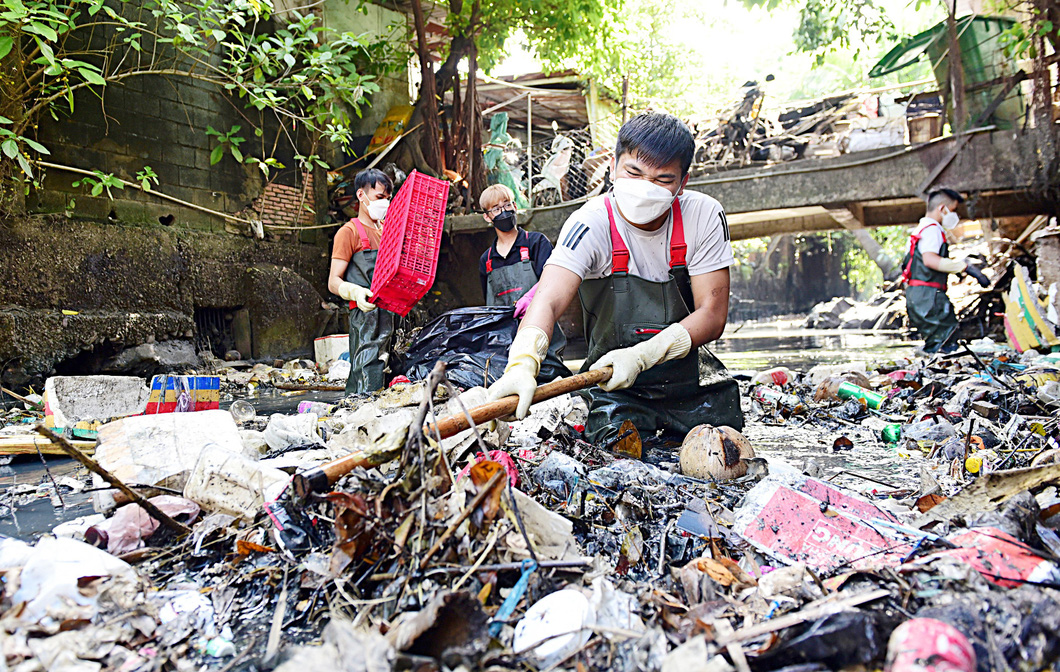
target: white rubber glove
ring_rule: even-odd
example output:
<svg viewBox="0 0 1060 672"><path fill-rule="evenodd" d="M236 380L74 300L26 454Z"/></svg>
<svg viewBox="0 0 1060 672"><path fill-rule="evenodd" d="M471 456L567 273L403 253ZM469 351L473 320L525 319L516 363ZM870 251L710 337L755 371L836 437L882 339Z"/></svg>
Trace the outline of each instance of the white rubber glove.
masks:
<svg viewBox="0 0 1060 672"><path fill-rule="evenodd" d="M376 306L369 301L371 294L370 290L356 284L348 282L341 282L338 288L338 292L339 296L348 301L352 301L356 303L357 308L364 312L369 312L376 309Z"/></svg>
<svg viewBox="0 0 1060 672"><path fill-rule="evenodd" d="M937 270L947 273L961 273L966 270L967 264L963 261L959 261L952 259L940 257Z"/></svg>
<svg viewBox="0 0 1060 672"><path fill-rule="evenodd" d="M608 365L614 369L609 380L599 384L606 392L631 387L640 373L660 363L683 357L690 352L692 346L691 335L681 324L673 324L648 340L630 347L614 350L604 354L591 366L594 370Z"/></svg>
<svg viewBox="0 0 1060 672"><path fill-rule="evenodd" d="M515 414L516 419L524 419L529 411L533 396L537 388L536 378L549 346L549 339L543 330L533 326L526 326L518 331L509 350L508 361L504 374L488 389L489 399L494 400L513 395L518 395L519 399Z"/></svg>

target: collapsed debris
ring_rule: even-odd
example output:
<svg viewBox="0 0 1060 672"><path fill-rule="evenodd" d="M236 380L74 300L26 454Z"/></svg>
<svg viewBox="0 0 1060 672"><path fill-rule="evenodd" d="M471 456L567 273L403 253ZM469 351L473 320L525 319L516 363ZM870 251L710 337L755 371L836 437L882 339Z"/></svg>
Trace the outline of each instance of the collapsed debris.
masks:
<svg viewBox="0 0 1060 672"><path fill-rule="evenodd" d="M438 369L426 379L336 404L303 401L297 414L258 414L251 396L220 410L133 415L101 424L91 462L112 476L90 484L99 513L64 523L32 543L0 537L4 664L9 669L139 670L209 666L230 669L554 668L617 669L836 669L856 665L911 669L910 656L952 656L952 670L1041 669L1060 659L1051 635L1060 624L1060 435L1055 417L1060 356L1016 351L983 338L952 354L864 367L822 366L803 372L780 367L745 377L746 434L705 426L681 436L640 437L632 426L606 447L581 440L588 408L578 395L565 393L535 405L527 420L469 427L484 419L485 390L453 388ZM821 456L885 455L889 467L882 473L778 454L765 435L796 431L818 438ZM13 514L31 500L72 495L86 480L65 478L3 493L0 508ZM321 370L311 361L253 373L260 381L315 380ZM45 419L34 403L4 412L5 429L27 431ZM221 372L221 389L245 388L254 378ZM132 490L135 499L109 488L115 483Z"/></svg>

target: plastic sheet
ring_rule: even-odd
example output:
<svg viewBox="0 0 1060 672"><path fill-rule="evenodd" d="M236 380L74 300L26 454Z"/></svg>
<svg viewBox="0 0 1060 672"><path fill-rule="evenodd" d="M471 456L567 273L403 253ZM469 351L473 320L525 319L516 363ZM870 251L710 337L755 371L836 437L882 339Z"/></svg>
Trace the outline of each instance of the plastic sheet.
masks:
<svg viewBox="0 0 1060 672"><path fill-rule="evenodd" d="M520 323L513 316L514 308L500 306L458 308L443 314L425 326L397 366L397 370L412 380L426 379L437 360L446 362L448 380L461 387L489 386L502 375L507 362L507 353ZM573 375L550 348L538 376L539 383Z"/></svg>

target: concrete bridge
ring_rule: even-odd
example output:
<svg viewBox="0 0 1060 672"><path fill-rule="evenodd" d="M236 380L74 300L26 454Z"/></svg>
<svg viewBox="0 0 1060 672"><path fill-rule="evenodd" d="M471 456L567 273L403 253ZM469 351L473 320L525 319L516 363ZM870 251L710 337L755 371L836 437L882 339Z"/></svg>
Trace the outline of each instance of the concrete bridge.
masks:
<svg viewBox="0 0 1060 672"><path fill-rule="evenodd" d="M764 168L737 169L690 180L687 188L706 193L720 200L727 213L733 241L782 234L917 223L925 210L920 195L933 186L947 186L971 194L965 216L980 219L1049 213L1054 207L1033 193L1041 159L1034 137L1016 132L981 130L917 145L861 152L832 158L798 160ZM563 223L584 202L580 200L530 211L521 217L521 223L556 240ZM446 227L452 237L489 231L480 214L447 218Z"/></svg>

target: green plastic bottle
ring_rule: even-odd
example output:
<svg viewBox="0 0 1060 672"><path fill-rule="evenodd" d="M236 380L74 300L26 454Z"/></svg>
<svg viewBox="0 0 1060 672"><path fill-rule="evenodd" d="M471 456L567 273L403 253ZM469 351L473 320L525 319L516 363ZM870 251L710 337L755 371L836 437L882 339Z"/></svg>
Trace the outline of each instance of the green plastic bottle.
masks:
<svg viewBox="0 0 1060 672"><path fill-rule="evenodd" d="M840 399L856 398L860 400L870 408L875 410L880 408L885 398L883 395L867 390L853 383L845 382L838 387L837 394Z"/></svg>
<svg viewBox="0 0 1060 672"><path fill-rule="evenodd" d="M882 431L882 438L887 443L896 443L899 441L901 434L901 429L902 425L898 423L892 423L885 426Z"/></svg>

